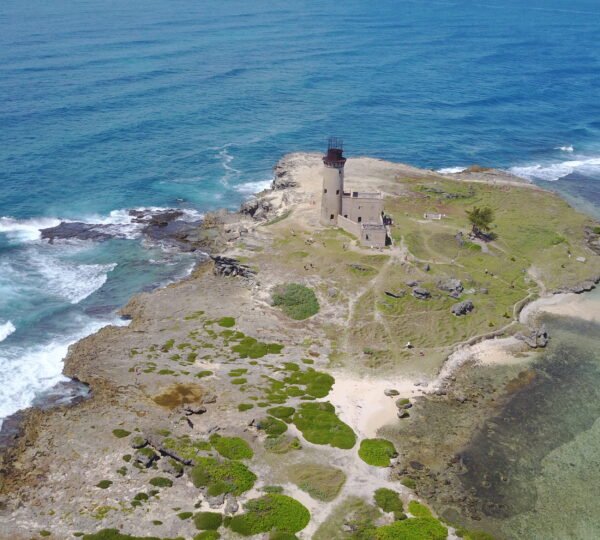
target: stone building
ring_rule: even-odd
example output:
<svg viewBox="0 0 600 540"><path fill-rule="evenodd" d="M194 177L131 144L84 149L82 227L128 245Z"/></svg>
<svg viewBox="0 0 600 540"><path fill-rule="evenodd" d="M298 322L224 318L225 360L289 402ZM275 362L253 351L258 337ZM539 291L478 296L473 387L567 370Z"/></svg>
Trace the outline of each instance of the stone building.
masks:
<svg viewBox="0 0 600 540"><path fill-rule="evenodd" d="M385 247L389 241L388 228L391 224L391 220L384 215L384 202L382 193L374 192L344 191L344 168L346 159L343 155L343 148L342 141L335 138L330 138L327 153L323 158L323 186L321 206L321 224L331 226L337 226L357 237L362 245L373 247Z"/></svg>

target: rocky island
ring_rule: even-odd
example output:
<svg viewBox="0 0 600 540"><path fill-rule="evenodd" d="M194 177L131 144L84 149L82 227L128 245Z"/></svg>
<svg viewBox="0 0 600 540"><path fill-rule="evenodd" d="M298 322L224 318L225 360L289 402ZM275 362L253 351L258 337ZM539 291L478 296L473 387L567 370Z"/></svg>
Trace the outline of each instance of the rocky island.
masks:
<svg viewBox="0 0 600 540"><path fill-rule="evenodd" d="M494 414L540 382L532 363L553 336L536 316L542 308L560 313L561 306L589 315L575 294L592 289L600 278L600 227L590 218L576 211L555 194L503 172L475 167L451 176L370 158L347 159L346 176L358 190L381 192L393 223L389 247L364 247L350 233L319 224L323 164L318 154L291 154L277 164L272 188L245 202L237 213L215 211L191 227L177 224L178 213L141 219L149 237L167 239L185 251L209 251L189 278L153 292L136 295L122 310L130 325L105 328L70 347L63 373L89 387L90 397L71 406L26 410L1 454L0 532L3 538L166 539L266 538L273 539L482 539L494 537L494 520L512 511L513 500L488 500L481 490L508 481L494 471L479 470L482 461L465 450ZM495 219L486 240L472 234L467 212L476 207L493 209ZM101 235L106 233L73 224L44 233L49 242L66 234Z"/></svg>

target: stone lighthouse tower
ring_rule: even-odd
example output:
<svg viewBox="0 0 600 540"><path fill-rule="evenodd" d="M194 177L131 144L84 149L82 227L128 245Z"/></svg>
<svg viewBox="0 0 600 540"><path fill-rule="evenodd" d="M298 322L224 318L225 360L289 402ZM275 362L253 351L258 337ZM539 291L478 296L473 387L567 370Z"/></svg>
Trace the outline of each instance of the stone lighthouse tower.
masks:
<svg viewBox="0 0 600 540"><path fill-rule="evenodd" d="M343 155L343 143L341 139L335 138L329 138L327 154L323 158L323 181L321 211L321 223L328 226L337 225L337 218L342 212L342 201L344 182L344 167L346 159Z"/></svg>

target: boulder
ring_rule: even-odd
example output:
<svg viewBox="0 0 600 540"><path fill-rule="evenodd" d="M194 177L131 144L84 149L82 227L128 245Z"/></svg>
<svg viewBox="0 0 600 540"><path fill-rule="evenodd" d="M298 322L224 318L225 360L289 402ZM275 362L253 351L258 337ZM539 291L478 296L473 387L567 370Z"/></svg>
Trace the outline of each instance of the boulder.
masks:
<svg viewBox="0 0 600 540"><path fill-rule="evenodd" d="M147 439L144 437L140 435L134 435L132 439L131 440L131 447L135 449L139 449L145 447L148 443Z"/></svg>
<svg viewBox="0 0 600 540"><path fill-rule="evenodd" d="M233 277L237 276L249 279L255 276L256 272L246 265L242 264L237 260L232 258L220 256L210 256L214 262L214 274L216 275L228 277Z"/></svg>
<svg viewBox="0 0 600 540"><path fill-rule="evenodd" d="M140 464L145 468L149 468L159 457L151 448L147 447L138 450L134 457L134 461Z"/></svg>
<svg viewBox="0 0 600 540"><path fill-rule="evenodd" d="M429 299L431 297L431 293L428 290L421 287L415 287L412 292L413 296L418 299L423 300Z"/></svg>
<svg viewBox="0 0 600 540"><path fill-rule="evenodd" d="M225 494L221 494L219 495L211 497L209 496L206 498L210 508L214 509L219 508L222 506L225 500Z"/></svg>
<svg viewBox="0 0 600 540"><path fill-rule="evenodd" d="M159 466L162 471L168 474L172 475L176 477L180 477L183 475L184 469L183 465L178 461L170 457L169 458L160 460L160 464Z"/></svg>
<svg viewBox="0 0 600 540"><path fill-rule="evenodd" d="M520 333L515 334L515 338L520 340L526 343L529 347L534 348L542 348L546 347L549 341L549 335L544 324L539 329L535 329L531 331L529 335L527 335Z"/></svg>
<svg viewBox="0 0 600 540"><path fill-rule="evenodd" d="M407 409L399 409L397 413L398 418L401 419L408 418L410 415Z"/></svg>
<svg viewBox="0 0 600 540"><path fill-rule="evenodd" d="M239 507L239 505L235 496L229 494L226 496L225 503L225 508L224 510L226 514L234 514L238 511Z"/></svg>
<svg viewBox="0 0 600 540"><path fill-rule="evenodd" d="M394 397L399 395L399 391L395 389L385 389L384 392L385 395L389 397Z"/></svg>
<svg viewBox="0 0 600 540"><path fill-rule="evenodd" d="M462 316L467 314L474 309L474 303L470 300L465 300L467 301L460 302L452 306L451 310L454 315L458 316Z"/></svg>
<svg viewBox="0 0 600 540"><path fill-rule="evenodd" d="M405 293L402 291L399 293L395 293L391 291L385 291L385 294L390 297L397 299L398 299L403 297Z"/></svg>
<svg viewBox="0 0 600 540"><path fill-rule="evenodd" d="M447 292L456 294L456 293L460 294L464 289L462 282L458 279L454 278L448 278L450 279L440 280L437 284L438 289L442 290Z"/></svg>

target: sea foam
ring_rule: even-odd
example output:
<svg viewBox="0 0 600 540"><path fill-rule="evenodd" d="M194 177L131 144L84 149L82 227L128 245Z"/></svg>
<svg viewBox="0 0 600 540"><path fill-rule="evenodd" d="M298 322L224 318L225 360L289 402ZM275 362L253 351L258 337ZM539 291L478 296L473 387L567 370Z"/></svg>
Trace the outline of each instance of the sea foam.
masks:
<svg viewBox="0 0 600 540"><path fill-rule="evenodd" d="M9 239L21 242L35 241L41 238L40 230L42 229L56 226L60 224L60 220L53 218L36 218L20 220L9 217L0 217L0 233L5 233Z"/></svg>
<svg viewBox="0 0 600 540"><path fill-rule="evenodd" d="M8 321L0 324L0 342L4 341L7 337L13 333L16 329L12 322Z"/></svg>
<svg viewBox="0 0 600 540"><path fill-rule="evenodd" d="M600 173L600 157L582 157L578 159L548 164L537 164L526 166L520 166L509 168L510 172L518 176L531 180L556 181L576 172L597 174Z"/></svg>

